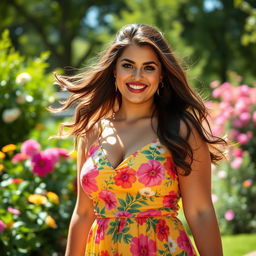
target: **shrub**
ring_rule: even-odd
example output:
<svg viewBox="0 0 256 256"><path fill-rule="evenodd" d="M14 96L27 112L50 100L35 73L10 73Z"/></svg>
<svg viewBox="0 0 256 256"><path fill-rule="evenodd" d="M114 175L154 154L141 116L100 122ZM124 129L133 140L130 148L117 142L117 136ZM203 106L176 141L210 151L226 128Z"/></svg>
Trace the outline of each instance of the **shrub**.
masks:
<svg viewBox="0 0 256 256"><path fill-rule="evenodd" d="M18 143L25 139L30 131L42 117L50 114L46 111L45 107L49 105L53 91L52 80L51 76L46 74L45 71L48 65L46 61L49 55L48 53L42 53L40 57L33 59L26 59L13 49L9 37L9 33L6 29L2 35L0 41L0 65L1 69L0 76L0 121L1 133L5 135L0 137L0 146L12 143Z"/></svg>

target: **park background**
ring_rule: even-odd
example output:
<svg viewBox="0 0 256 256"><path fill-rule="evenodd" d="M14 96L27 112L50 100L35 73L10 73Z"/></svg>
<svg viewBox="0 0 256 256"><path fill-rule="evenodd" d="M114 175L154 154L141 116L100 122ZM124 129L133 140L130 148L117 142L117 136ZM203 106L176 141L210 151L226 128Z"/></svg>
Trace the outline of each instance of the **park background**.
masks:
<svg viewBox="0 0 256 256"><path fill-rule="evenodd" d="M228 160L213 168L213 192L212 197L220 225L225 256L243 255L256 250L256 137L256 83L255 79L256 65L256 2L252 0L182 0L178 1L160 0L1 0L0 5L0 132L0 255L38 255L51 256L64 255L68 225L75 202L76 192L76 153L73 149L73 138L62 140L47 140L57 133L59 123L71 119L73 108L60 114L52 114L45 109L49 106L58 106L58 100L64 100L67 95L54 84L53 71L62 74L73 74L96 60L95 56L114 38L115 34L123 25L131 23L143 23L156 26L162 31L186 70L191 86L201 94L212 115L211 121L215 135L224 136L233 144L228 151Z"/></svg>

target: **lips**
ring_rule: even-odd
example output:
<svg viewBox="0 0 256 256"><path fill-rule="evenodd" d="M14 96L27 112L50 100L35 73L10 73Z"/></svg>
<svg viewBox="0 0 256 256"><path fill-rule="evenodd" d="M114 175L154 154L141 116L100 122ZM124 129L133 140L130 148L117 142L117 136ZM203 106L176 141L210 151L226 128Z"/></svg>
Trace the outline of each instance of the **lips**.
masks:
<svg viewBox="0 0 256 256"><path fill-rule="evenodd" d="M134 83L128 83L126 84L128 88L128 90L134 93L140 93L144 91L147 87L147 85L146 84L135 82L137 83L132 82Z"/></svg>

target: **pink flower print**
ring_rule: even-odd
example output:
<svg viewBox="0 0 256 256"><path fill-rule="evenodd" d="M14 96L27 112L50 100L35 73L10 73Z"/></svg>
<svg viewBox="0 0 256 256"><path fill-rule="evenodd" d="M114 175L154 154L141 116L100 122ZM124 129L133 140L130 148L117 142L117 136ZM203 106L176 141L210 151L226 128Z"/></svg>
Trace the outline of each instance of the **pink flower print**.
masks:
<svg viewBox="0 0 256 256"><path fill-rule="evenodd" d="M118 216L120 221L119 224L118 229L118 233L121 233L123 229L125 226L126 222L126 218L121 218L124 217L131 217L132 215L133 214L127 211L118 211L115 215L117 218Z"/></svg>
<svg viewBox="0 0 256 256"><path fill-rule="evenodd" d="M106 218L100 218L96 220L98 225L97 231L96 232L95 243L100 243L101 240L103 240L106 232L107 226L108 228L108 223L110 219Z"/></svg>
<svg viewBox="0 0 256 256"><path fill-rule="evenodd" d="M31 163L32 165L33 173L39 176L44 177L50 172L52 172L54 169L54 163L52 159L46 154L44 152L40 152L40 153L33 155Z"/></svg>
<svg viewBox="0 0 256 256"><path fill-rule="evenodd" d="M136 172L132 169L128 167L126 167L117 171L117 175L114 177L115 183L117 186L121 186L123 188L131 188L133 183L136 181L136 175L135 177Z"/></svg>
<svg viewBox="0 0 256 256"><path fill-rule="evenodd" d="M85 192L89 194L98 190L98 187L96 183L96 179L94 179L98 176L99 172L96 166L90 166L84 165L81 172L81 178L82 186Z"/></svg>
<svg viewBox="0 0 256 256"><path fill-rule="evenodd" d="M149 209L149 210L144 211L137 214L137 217L147 217L156 216L160 216L162 215L160 210L153 209Z"/></svg>
<svg viewBox="0 0 256 256"><path fill-rule="evenodd" d="M127 211L119 211L114 215L117 217L131 217L132 215L133 214Z"/></svg>
<svg viewBox="0 0 256 256"><path fill-rule="evenodd" d="M89 147L88 155L89 157L94 155L95 152L99 149L99 145L91 145L90 149Z"/></svg>
<svg viewBox="0 0 256 256"><path fill-rule="evenodd" d="M37 141L30 139L31 140L27 140L24 142L23 143L21 147L21 153L31 157L36 154L39 153L40 149L40 145Z"/></svg>
<svg viewBox="0 0 256 256"><path fill-rule="evenodd" d="M169 232L169 227L166 225L166 221L164 220L159 220L156 226L156 230L157 236L160 241L166 240L167 242L168 238Z"/></svg>
<svg viewBox="0 0 256 256"><path fill-rule="evenodd" d="M147 222L147 218L145 217L136 217L136 222L140 225L142 225Z"/></svg>
<svg viewBox="0 0 256 256"><path fill-rule="evenodd" d="M161 184L163 179L164 179L164 168L158 161L154 160L149 160L147 163L141 164L137 172L137 174L139 178L139 182L140 182L147 186L152 186L159 185Z"/></svg>
<svg viewBox="0 0 256 256"><path fill-rule="evenodd" d="M151 239L150 239L142 234L137 238L137 237L132 238L130 250L133 256L155 256L156 254L156 242Z"/></svg>
<svg viewBox="0 0 256 256"><path fill-rule="evenodd" d="M164 162L164 167L167 171L171 179L174 180L176 177L176 168L172 158L171 157L167 157L166 160L165 164Z"/></svg>
<svg viewBox="0 0 256 256"><path fill-rule="evenodd" d="M188 256L194 256L194 255L193 251L192 246L188 237L185 231L181 230L178 238L177 239L178 246L185 251L186 251Z"/></svg>
<svg viewBox="0 0 256 256"><path fill-rule="evenodd" d="M170 191L168 195L164 196L164 198L163 203L164 207L169 207L174 210L177 210L178 207L177 206L178 196L176 192L174 191Z"/></svg>
<svg viewBox="0 0 256 256"><path fill-rule="evenodd" d="M112 192L107 190L102 190L99 194L99 198L103 200L106 204L106 208L109 210L110 210L116 207L117 202L115 196L116 195Z"/></svg>

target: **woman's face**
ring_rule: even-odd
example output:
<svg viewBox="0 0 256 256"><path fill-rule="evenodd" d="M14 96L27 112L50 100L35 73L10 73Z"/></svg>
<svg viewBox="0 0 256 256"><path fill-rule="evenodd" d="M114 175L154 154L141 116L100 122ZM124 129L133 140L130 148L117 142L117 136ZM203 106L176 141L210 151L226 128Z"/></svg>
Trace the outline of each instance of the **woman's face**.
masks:
<svg viewBox="0 0 256 256"><path fill-rule="evenodd" d="M125 49L121 55L117 60L116 66L114 72L116 79L116 85L122 96L122 100L132 103L143 103L147 102L152 103L154 94L155 94L162 79L161 68L161 64L156 54L153 49L149 46L144 46L130 45Z"/></svg>

